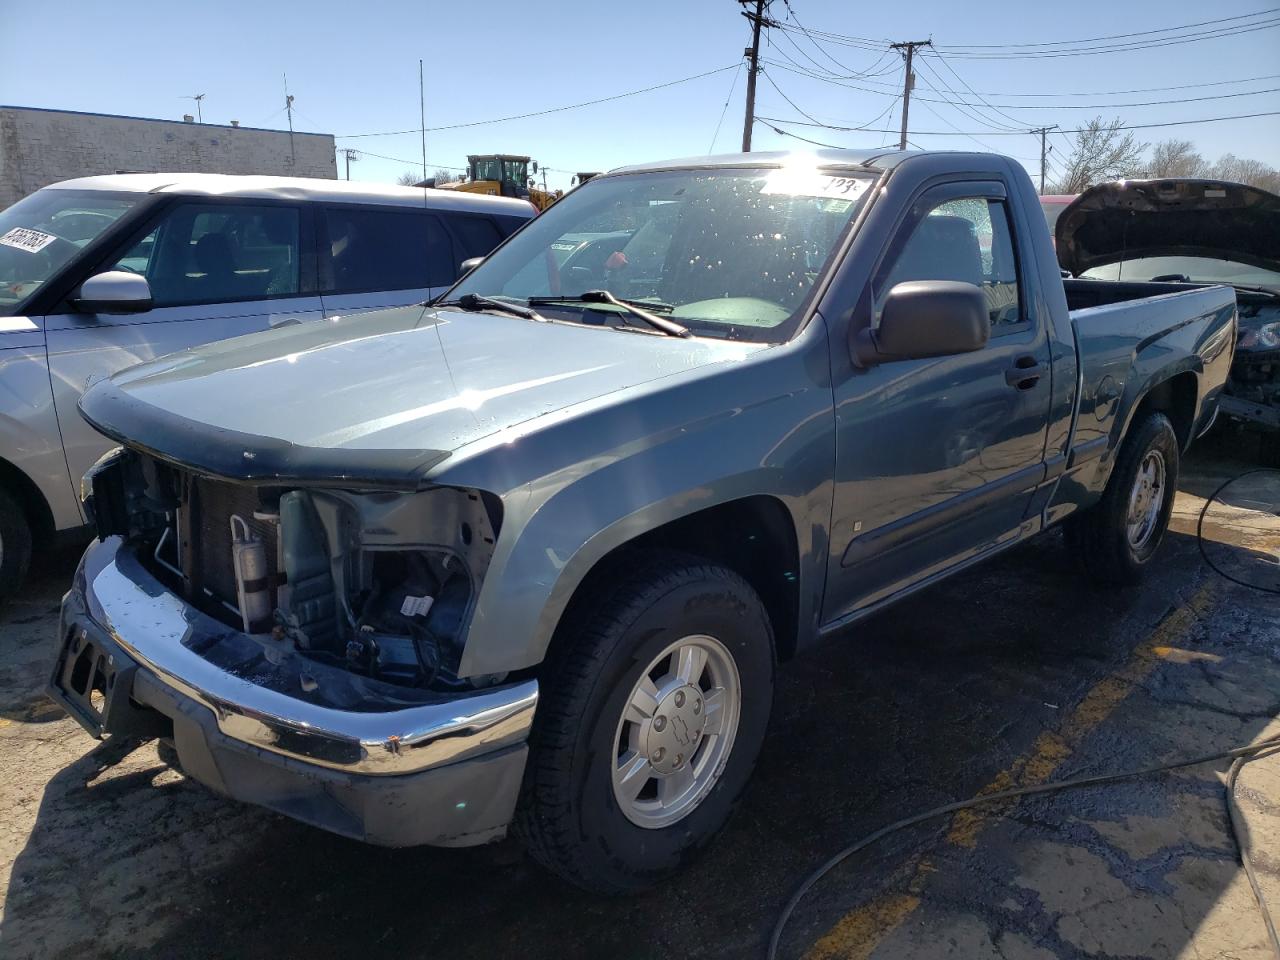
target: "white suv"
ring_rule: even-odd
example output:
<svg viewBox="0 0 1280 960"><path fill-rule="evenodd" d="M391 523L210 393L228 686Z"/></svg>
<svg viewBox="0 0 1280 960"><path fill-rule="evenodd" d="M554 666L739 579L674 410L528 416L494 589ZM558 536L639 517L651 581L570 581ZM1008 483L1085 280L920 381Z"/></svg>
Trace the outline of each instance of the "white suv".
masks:
<svg viewBox="0 0 1280 960"><path fill-rule="evenodd" d="M0 597L10 593L22 582L34 543L79 530L83 523L77 481L109 445L81 419L75 406L88 383L133 364L206 342L356 310L412 304L441 293L458 279L463 261L485 255L538 212L528 201L452 192L313 179L191 174L130 174L77 179L47 186L0 213Z"/></svg>

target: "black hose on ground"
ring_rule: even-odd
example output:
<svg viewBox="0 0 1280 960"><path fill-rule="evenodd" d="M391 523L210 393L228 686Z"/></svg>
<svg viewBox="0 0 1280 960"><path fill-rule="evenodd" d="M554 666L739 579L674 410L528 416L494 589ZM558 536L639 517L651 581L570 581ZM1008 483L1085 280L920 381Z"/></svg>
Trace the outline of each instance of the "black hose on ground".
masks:
<svg viewBox="0 0 1280 960"><path fill-rule="evenodd" d="M1280 469L1265 467L1260 467L1248 470L1224 481L1206 500L1199 514L1196 530L1196 539L1200 554L1205 563L1216 573L1232 583L1271 594L1280 594L1280 588L1248 582L1227 573L1215 564L1206 551L1203 535L1204 521L1209 508L1228 486L1245 477L1259 473L1273 473L1280 474Z"/></svg>
<svg viewBox="0 0 1280 960"><path fill-rule="evenodd" d="M891 834L911 826L966 809L1019 797L1083 788L1165 773L1185 768L1229 759L1233 760L1226 780L1226 798L1232 835L1239 851L1242 865L1262 914L1270 943L1276 959L1280 960L1280 938L1251 862L1244 827L1235 798L1235 785L1240 769L1251 760L1280 752L1280 735L1253 744L1214 754L1128 772L1086 777L1008 790L941 806L895 822L842 849L810 874L800 885L785 906L774 926L766 954L768 960L776 960L783 930L799 903L815 884L846 859ZM1222 483L1207 499L1197 521L1196 538L1202 558L1212 570L1233 583L1272 594L1280 594L1280 589L1243 581L1223 571L1210 559L1204 545L1203 524L1209 507L1231 483L1258 472L1280 472L1273 468L1255 468L1235 476Z"/></svg>
<svg viewBox="0 0 1280 960"><path fill-rule="evenodd" d="M1189 767L1230 759L1234 760L1232 770L1238 772L1238 765L1261 754L1280 751L1280 735L1249 745L1217 753L1121 773L1091 776L1003 791L945 805L895 822L842 849L809 875L800 885L787 903L775 924L767 949L767 960L775 960L784 928L801 900L818 881L846 859L891 834L911 826L966 809L1019 797L1090 787L1169 772ZM1253 880L1252 867L1236 823L1237 816L1232 788L1227 795L1233 833L1248 875L1254 883L1254 892L1264 913L1276 958L1280 960L1280 945L1260 889ZM1234 788L1234 778L1229 774L1230 786Z"/></svg>

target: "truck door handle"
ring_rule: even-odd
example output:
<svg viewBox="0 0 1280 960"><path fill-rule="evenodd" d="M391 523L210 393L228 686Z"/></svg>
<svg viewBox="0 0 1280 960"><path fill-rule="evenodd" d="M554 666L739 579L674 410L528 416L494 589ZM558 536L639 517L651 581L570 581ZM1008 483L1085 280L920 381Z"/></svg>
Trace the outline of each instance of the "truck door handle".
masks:
<svg viewBox="0 0 1280 960"><path fill-rule="evenodd" d="M1005 377L1008 384L1020 390L1026 390L1035 386L1041 377L1048 373L1048 364L1038 362L1034 356L1025 355L1017 358L1014 366L1006 371Z"/></svg>

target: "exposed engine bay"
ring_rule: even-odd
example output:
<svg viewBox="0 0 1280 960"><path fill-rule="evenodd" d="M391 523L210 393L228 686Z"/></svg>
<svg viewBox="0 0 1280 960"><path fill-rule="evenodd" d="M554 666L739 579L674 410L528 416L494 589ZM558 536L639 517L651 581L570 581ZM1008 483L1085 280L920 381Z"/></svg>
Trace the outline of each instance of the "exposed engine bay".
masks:
<svg viewBox="0 0 1280 960"><path fill-rule="evenodd" d="M1239 334L1226 393L1237 401L1223 406L1228 415L1250 426L1270 432L1280 431L1280 300L1273 295L1237 290L1239 318Z"/></svg>
<svg viewBox="0 0 1280 960"><path fill-rule="evenodd" d="M461 681L457 675L465 632L479 588L490 561L501 520L501 502L488 494L446 486L414 492L356 492L242 484L198 475L135 451L121 450L107 456L86 476L86 496L101 538L120 534L159 580L205 614L259 641L265 650L296 650L303 657L397 686L449 691L500 682L501 676Z"/></svg>

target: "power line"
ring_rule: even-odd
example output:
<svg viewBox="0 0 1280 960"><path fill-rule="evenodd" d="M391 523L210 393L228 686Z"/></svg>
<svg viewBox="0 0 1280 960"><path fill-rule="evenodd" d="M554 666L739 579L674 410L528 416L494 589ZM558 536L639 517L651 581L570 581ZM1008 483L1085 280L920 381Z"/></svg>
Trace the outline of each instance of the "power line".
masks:
<svg viewBox="0 0 1280 960"><path fill-rule="evenodd" d="M476 121L431 127L421 127L402 130L361 133L348 135L338 135L336 139L348 139L409 134L417 134L424 130L428 132L436 132L480 126L542 116L618 100L674 86L739 68L739 64L735 63L730 65L671 81L592 100L559 106L522 114Z"/></svg>
<svg viewBox="0 0 1280 960"><path fill-rule="evenodd" d="M964 59L1012 60L1021 59L1037 59L1097 55L1115 53L1127 53L1226 37L1237 36L1280 26L1280 16L1270 20L1226 28L1155 40L1095 47L1064 48L1050 51L1012 51L1004 53L977 53L949 48L945 48L950 55Z"/></svg>
<svg viewBox="0 0 1280 960"><path fill-rule="evenodd" d="M738 64L739 69L735 71L729 92L727 96L720 116L716 126L708 153L713 153L715 145L735 89L738 79L741 74L741 68L742 64Z"/></svg>
<svg viewBox="0 0 1280 960"><path fill-rule="evenodd" d="M975 90L955 72L945 58L935 53L932 58L946 67L978 102L954 99L965 95L946 85L937 74L930 72L936 86L920 86L915 89L938 94L942 99L932 99L913 94L913 99L962 107L987 108L996 114L1006 110L1104 110L1151 106L1174 105L1280 92L1280 86L1257 90L1229 92L1206 96L1130 102L1029 105L991 102ZM814 79L881 96L897 96L887 91L863 88L799 69L792 69L785 64L764 60L767 64ZM1024 130L1026 121L1005 115L1011 123L1003 124L979 117L979 122L988 122L995 126L1012 126ZM1046 97L1088 94L996 94L1007 96L1041 96ZM1156 88L1151 89L1185 89L1212 84L1197 84L1182 87ZM916 65L927 71L926 58L923 54Z"/></svg>
<svg viewBox="0 0 1280 960"><path fill-rule="evenodd" d="M1073 44L1093 43L1173 32L1204 26L1209 26L1274 14L1274 10L1269 9L1228 17L1220 17L1209 20L1156 29L1078 39L1021 43L987 44L964 44L955 46L966 49L1004 49L1008 48L1058 46Z"/></svg>
<svg viewBox="0 0 1280 960"><path fill-rule="evenodd" d="M1163 92L1233 85L1280 79L1280 73L1227 80L1207 81L1186 84L1105 91L1096 90L1037 93L1006 91L971 91L975 97L1008 97L1024 99L1045 99L1087 96L1117 96L1144 93ZM831 73L817 73L790 59L782 49L776 47L778 54L784 56L794 69L790 71L815 79L830 81L849 79L857 79L866 84L889 87L896 91L899 85L896 81L892 83L870 79L870 75L855 77L839 77ZM918 86L917 90L938 93L942 91L930 86ZM786 70L786 65L767 60L765 61ZM1178 104L1182 100L1169 101ZM1046 108L1054 107L1050 103Z"/></svg>
<svg viewBox="0 0 1280 960"><path fill-rule="evenodd" d="M958 57L973 59L1012 59L1088 55L1150 49L1224 36L1232 36L1280 26L1280 20L1273 9L1225 18L1129 34L1089 39L1060 41L1051 49L1030 49L1030 44L1005 44L980 47L973 45L954 45L943 48ZM867 49L879 49L885 42L870 38L810 29L810 33L828 42ZM1145 40L1115 43L1099 41L1123 40L1131 36L1147 36ZM1211 25L1211 29L1176 35L1180 31L1201 27ZM1072 46L1068 45L1100 43L1096 46ZM1239 21L1252 20L1247 24ZM1003 50L1008 52L985 52Z"/></svg>
<svg viewBox="0 0 1280 960"><path fill-rule="evenodd" d="M1276 116L1280 116L1280 110L1254 113L1142 124L1120 124L1114 129L1121 130L1150 129ZM779 123L802 126L814 126L832 130L850 132L862 130L866 128L797 121L766 117L758 117L759 120L768 124ZM993 130L971 131L984 136L1027 136L1027 129L1017 131ZM966 131L928 131L912 130L912 136L952 136ZM1071 134L1087 132L1088 128L1076 128L1059 131L1064 134ZM891 133L896 132L888 129L877 129L869 132Z"/></svg>

